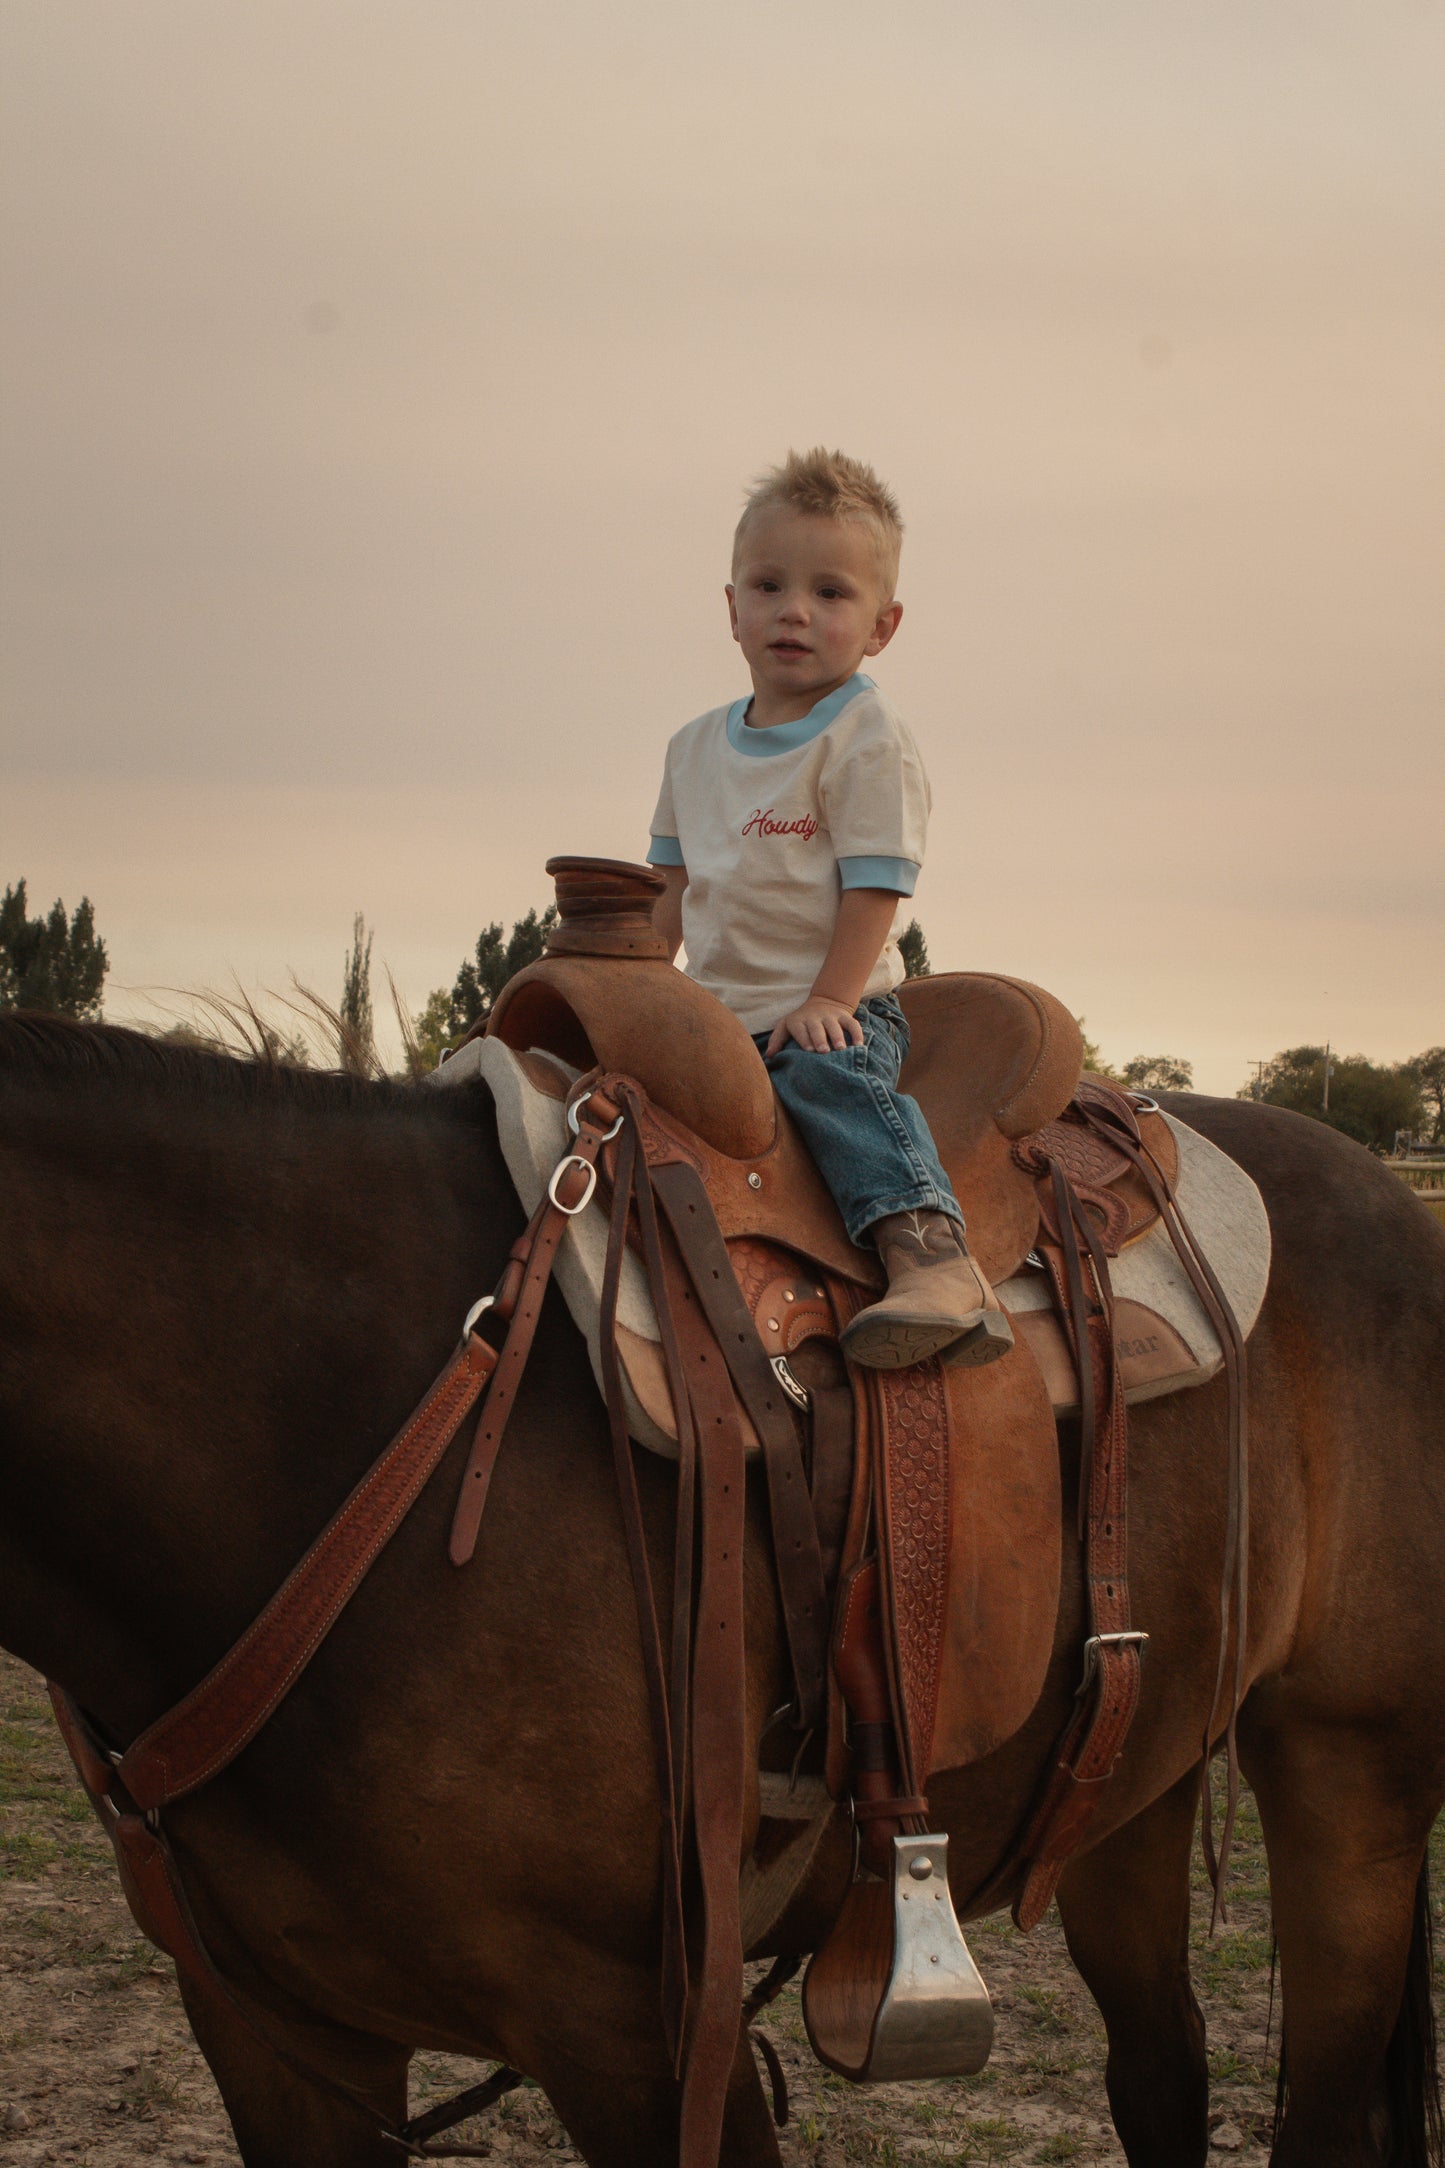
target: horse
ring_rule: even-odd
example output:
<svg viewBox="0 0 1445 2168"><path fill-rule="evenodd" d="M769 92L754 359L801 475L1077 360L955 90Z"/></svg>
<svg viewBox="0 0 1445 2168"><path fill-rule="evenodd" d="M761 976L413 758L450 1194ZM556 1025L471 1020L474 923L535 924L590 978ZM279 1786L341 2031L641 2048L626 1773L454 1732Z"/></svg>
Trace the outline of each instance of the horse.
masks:
<svg viewBox="0 0 1445 2168"><path fill-rule="evenodd" d="M404 2117L408 2061L418 2048L502 2059L539 2082L590 2168L677 2162L679 2089L661 2027L658 1803L636 1619L602 1409L577 1329L551 1295L468 1567L445 1555L464 1433L290 1696L231 1768L166 1814L192 1908L216 1964L268 2037L182 1986L247 2168L385 2168L398 2148L331 2087L346 2087L394 2125ZM72 1694L118 1747L186 1693L249 1624L448 1358L467 1307L494 1283L522 1223L484 1084L436 1092L231 1058L118 1029L12 1014L0 1018L0 1642ZM1250 1348L1250 1595L1238 1747L1265 1829L1282 1981L1285 2094L1274 2168L1424 2168L1442 2153L1431 2022L1426 1841L1445 1794L1445 1421L1445 1234L1389 1171L1327 1127L1265 1105L1189 1096L1169 1107L1246 1166L1267 1201L1275 1246L1270 1289ZM1111 2110L1130 2168L1203 2168L1208 2148L1206 2047L1186 1963L1190 1859L1215 1682L1226 1499L1224 1387L1220 1381L1131 1414L1133 1614L1151 1635L1138 1718L1089 1837L1057 1890L1068 1949L1105 2018ZM1024 1728L984 1761L930 1783L960 1916L1000 1873L1072 1701L1083 1625L1078 1549L1070 1537L1049 1682ZM754 1747L787 1688L763 1501L751 1496L747 1541L747 1726ZM778 2145L741 2026L720 2154L724 2168L777 2168ZM637 1469L656 1589L667 1590L673 1474L644 1452ZM1065 1527L1072 1530L1078 1429L1061 1424ZM794 1926L799 1949L827 1923Z"/></svg>

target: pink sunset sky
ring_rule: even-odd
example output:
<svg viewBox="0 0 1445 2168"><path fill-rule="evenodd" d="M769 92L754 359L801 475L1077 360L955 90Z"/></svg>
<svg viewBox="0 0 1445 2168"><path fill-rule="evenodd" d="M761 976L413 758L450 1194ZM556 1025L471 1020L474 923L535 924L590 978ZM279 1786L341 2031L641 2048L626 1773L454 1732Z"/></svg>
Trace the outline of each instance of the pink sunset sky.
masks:
<svg viewBox="0 0 1445 2168"><path fill-rule="evenodd" d="M491 0L9 0L2 12L4 749L0 749L0 883L26 876L33 904L91 895L113 959L107 1014L142 1016L155 988L310 980L334 995L356 909L413 1008L452 976L482 924L546 900L542 860L559 850L641 856L666 736L688 717L746 689L720 593L743 485L791 445L836 444L876 463L904 504L903 628L876 673L913 725L934 778L934 831L917 905L937 967L1000 968L1044 983L1083 1015L1108 1056L1186 1055L1202 1089L1233 1092L1254 1059L1307 1039L1394 1060L1445 1038L1444 14L1432 1L1226 0L1186 8L1147 0L900 0L900 5L491 4Z"/></svg>

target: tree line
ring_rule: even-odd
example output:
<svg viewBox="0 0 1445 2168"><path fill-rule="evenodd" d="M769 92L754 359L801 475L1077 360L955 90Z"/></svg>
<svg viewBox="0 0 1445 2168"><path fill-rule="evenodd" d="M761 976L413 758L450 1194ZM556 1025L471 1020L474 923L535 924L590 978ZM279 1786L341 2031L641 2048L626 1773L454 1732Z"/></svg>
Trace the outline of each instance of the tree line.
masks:
<svg viewBox="0 0 1445 2168"><path fill-rule="evenodd" d="M1321 1046L1302 1046L1278 1052L1238 1094L1318 1119L1378 1153L1392 1153L1402 1132L1427 1145L1445 1146L1445 1046L1437 1046L1397 1064L1376 1064L1363 1055L1338 1056ZM25 879L20 879L0 898L0 1007L49 1011L85 1021L99 1020L109 960L91 902L85 896L70 916L58 899L44 915L30 916ZM408 1015L391 989L405 1043L405 1074L421 1076L488 1017L507 980L540 957L558 916L554 904L512 922L487 924L450 985L434 989L420 1010ZM373 935L358 912L336 1002L303 990L302 1014L325 1027L337 1065L362 1074L380 1074L372 977ZM1117 1068L1108 1064L1080 1018L1086 1070L1142 1092L1189 1091L1193 1082L1192 1063L1174 1055L1136 1055ZM267 1059L307 1064L314 1056L304 1032L281 1033L244 1001L240 1006L252 1050ZM899 939L908 977L931 973L927 939L916 918ZM172 1036L206 1041L210 1034L184 1024L172 1027ZM234 1020L237 1004L214 1003Z"/></svg>

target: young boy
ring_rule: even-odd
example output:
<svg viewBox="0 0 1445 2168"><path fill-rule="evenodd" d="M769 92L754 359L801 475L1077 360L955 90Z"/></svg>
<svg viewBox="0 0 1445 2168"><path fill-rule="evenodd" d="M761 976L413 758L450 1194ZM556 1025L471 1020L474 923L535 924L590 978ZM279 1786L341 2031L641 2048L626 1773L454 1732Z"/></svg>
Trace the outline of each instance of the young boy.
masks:
<svg viewBox="0 0 1445 2168"><path fill-rule="evenodd" d="M930 796L914 739L860 666L889 644L903 612L894 595L903 529L895 499L866 464L821 449L790 457L752 490L735 533L728 599L732 628L751 673L753 695L699 717L670 740L648 857L667 879L655 916L675 955L685 940L690 974L737 1013L766 1057L776 1090L816 1160L854 1243L875 1245L887 1271L888 1293L851 1322L842 1342L851 1360L887 1369L941 1354L945 1362L988 1362L1012 1345L1009 1322L965 1245L963 1218L918 1105L896 1088L909 1030L893 991L906 974L896 940L922 861Z"/></svg>

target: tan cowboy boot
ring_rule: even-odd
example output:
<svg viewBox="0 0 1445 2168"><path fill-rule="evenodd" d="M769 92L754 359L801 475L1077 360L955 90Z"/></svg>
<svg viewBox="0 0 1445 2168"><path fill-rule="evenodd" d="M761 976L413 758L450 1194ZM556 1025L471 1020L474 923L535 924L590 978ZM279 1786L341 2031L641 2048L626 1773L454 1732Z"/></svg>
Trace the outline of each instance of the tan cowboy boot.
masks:
<svg viewBox="0 0 1445 2168"><path fill-rule="evenodd" d="M887 1216L869 1230L888 1274L888 1293L853 1319L840 1338L849 1360L880 1369L904 1368L937 1355L948 1365L981 1365L1004 1355L1013 1344L1012 1328L991 1287L968 1252L961 1228L949 1215L935 1211L913 1211Z"/></svg>

